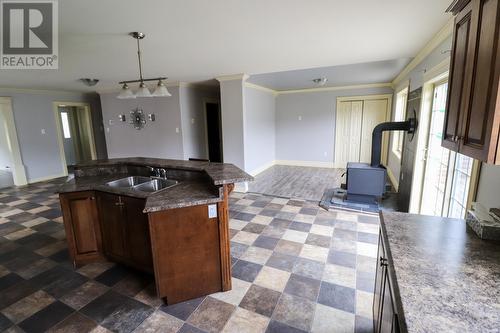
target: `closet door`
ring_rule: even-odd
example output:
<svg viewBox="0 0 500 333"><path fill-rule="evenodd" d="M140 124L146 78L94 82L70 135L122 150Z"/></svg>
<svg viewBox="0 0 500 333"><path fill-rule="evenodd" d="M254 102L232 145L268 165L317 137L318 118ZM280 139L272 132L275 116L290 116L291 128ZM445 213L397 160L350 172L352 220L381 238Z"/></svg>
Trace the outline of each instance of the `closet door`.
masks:
<svg viewBox="0 0 500 333"><path fill-rule="evenodd" d="M359 161L360 147L361 134L363 111L363 101L345 101L339 103L336 119L335 148L335 163L337 167L342 168L346 167L347 162L355 162Z"/></svg>
<svg viewBox="0 0 500 333"><path fill-rule="evenodd" d="M361 145L359 162L370 163L371 159L372 143L372 133L374 128L379 124L386 121L388 103L388 99L382 99L378 100L365 100L363 107L362 127L361 134ZM386 134L384 134L382 142L382 156L387 156L386 149L387 145L386 140Z"/></svg>

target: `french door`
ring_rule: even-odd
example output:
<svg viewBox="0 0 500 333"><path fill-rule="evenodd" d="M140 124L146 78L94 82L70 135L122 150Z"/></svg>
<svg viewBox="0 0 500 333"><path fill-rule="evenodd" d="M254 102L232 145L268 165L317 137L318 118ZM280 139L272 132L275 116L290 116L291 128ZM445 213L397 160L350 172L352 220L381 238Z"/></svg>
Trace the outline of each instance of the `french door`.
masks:
<svg viewBox="0 0 500 333"><path fill-rule="evenodd" d="M443 131L448 82L437 82L434 86L432 107L428 132L426 140L424 159L424 173L419 214L439 216L459 218L464 218L466 212L470 194L470 187L474 165L473 159L451 151L441 146Z"/></svg>

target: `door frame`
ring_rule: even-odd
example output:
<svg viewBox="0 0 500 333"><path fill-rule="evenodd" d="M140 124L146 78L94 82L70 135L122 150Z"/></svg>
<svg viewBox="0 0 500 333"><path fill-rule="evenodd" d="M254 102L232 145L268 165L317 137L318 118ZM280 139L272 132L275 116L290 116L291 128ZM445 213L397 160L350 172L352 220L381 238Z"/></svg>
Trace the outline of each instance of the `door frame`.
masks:
<svg viewBox="0 0 500 333"><path fill-rule="evenodd" d="M11 151L13 167L12 169L13 173L13 180L15 186L20 186L28 184L27 179L25 167L23 163L19 144L18 139L17 130L14 117L12 105L12 97L0 97L0 112L3 112L7 126L7 135L8 135L12 151Z"/></svg>
<svg viewBox="0 0 500 333"><path fill-rule="evenodd" d="M208 137L207 114L207 106L206 108L207 103L213 103L218 105L219 107L219 121L220 129L219 138L221 154L221 160L223 163L224 159L224 154L222 136L223 135L222 130L223 132L222 122L221 101L216 98L204 98L202 99L203 107L203 116L205 136L206 159L209 159L209 142Z"/></svg>
<svg viewBox="0 0 500 333"><path fill-rule="evenodd" d="M392 113L392 102L393 94L374 94L371 95L345 96L337 97L336 101L335 118L334 137L335 141L334 146L334 150L332 155L335 160L335 151L337 151L337 142L336 138L338 119L338 115L337 111L339 108L341 102L352 101L357 101L378 100L387 99L387 107L385 119L386 121L390 121ZM388 161L389 145L389 135L383 135L382 154L381 158L384 165L387 165ZM343 168L344 166L339 165L334 159L334 168Z"/></svg>
<svg viewBox="0 0 500 333"><path fill-rule="evenodd" d="M64 148L64 141L63 137L62 126L59 113L59 107L63 106L68 106L85 107L85 117L87 118L86 127L89 132L91 153L91 157L94 161L97 157L97 153L92 118L91 108L89 103L81 102L77 102L55 101L53 104L53 109L56 128L56 134L59 147L61 165L63 169L63 177L68 175L67 165Z"/></svg>

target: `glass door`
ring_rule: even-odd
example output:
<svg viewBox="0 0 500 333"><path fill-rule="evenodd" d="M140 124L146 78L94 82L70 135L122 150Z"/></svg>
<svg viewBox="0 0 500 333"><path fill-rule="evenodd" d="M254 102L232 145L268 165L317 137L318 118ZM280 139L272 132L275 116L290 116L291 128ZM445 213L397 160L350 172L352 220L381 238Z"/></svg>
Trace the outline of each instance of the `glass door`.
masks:
<svg viewBox="0 0 500 333"><path fill-rule="evenodd" d="M423 183L421 197L420 214L449 217L464 218L467 209L467 205L474 161L473 159L451 151L441 146L443 131L446 102L448 84L445 82L435 83L429 129L425 151L425 161Z"/></svg>

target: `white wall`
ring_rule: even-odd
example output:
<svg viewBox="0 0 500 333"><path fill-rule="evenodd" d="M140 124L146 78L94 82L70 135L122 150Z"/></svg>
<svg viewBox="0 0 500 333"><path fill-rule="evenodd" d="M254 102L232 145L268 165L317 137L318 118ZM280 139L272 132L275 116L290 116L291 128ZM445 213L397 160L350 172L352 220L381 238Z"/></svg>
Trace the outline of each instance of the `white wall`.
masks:
<svg viewBox="0 0 500 333"><path fill-rule="evenodd" d="M393 90L387 86L379 88L370 88L297 93L287 94L278 94L276 101L276 160L281 161L300 161L308 164L328 167L332 167L334 162L336 105L337 97L382 94L392 94Z"/></svg>
<svg viewBox="0 0 500 333"><path fill-rule="evenodd" d="M244 110L245 106L244 95L244 83L243 79L236 79L234 80L224 80L220 81L221 104L222 132L223 142L223 158L225 163L231 163L245 170L244 141Z"/></svg>
<svg viewBox="0 0 500 333"><path fill-rule="evenodd" d="M481 170L476 199L476 201L480 203L484 206L488 208L500 208L500 166L493 165L483 164Z"/></svg>
<svg viewBox="0 0 500 333"><path fill-rule="evenodd" d="M180 159L184 159L181 127L181 117L178 87L169 87L172 97L125 99L116 99L116 93L109 93L101 94L102 112L106 131L105 131L108 154L109 158L128 157L135 156ZM153 123L148 120L143 130L136 130L130 122L130 111L138 107L142 108L145 114L155 114L156 119ZM126 122L120 122L117 117L123 113L126 117Z"/></svg>
<svg viewBox="0 0 500 333"><path fill-rule="evenodd" d="M11 97L12 101L12 108L17 131L22 160L25 167L28 182L32 182L47 178L61 176L64 172L57 138L56 125L53 109L53 102L59 101L64 102L85 102L91 104L92 115L94 123L94 132L99 156L104 158L106 153L103 140L104 136L100 124L100 105L97 94L89 94L48 91L24 90L1 88L0 96ZM42 135L42 129L46 131Z"/></svg>
<svg viewBox="0 0 500 333"><path fill-rule="evenodd" d="M3 113L0 110L0 170L11 170L8 168L12 168L12 158L10 148L8 143L7 130L5 121Z"/></svg>
<svg viewBox="0 0 500 333"><path fill-rule="evenodd" d="M431 69L450 57L450 52L443 52L451 49L452 38L451 35L439 45L426 57L411 71L406 76L402 77L400 81L395 87L392 108L393 106L392 115L392 119L394 120L395 109L396 105L397 92L406 87L408 82L410 83L409 92L423 86L424 82L424 73ZM401 165L401 160L392 151L392 145L393 135L391 135L389 146L389 155L387 167L394 176L396 180L399 180Z"/></svg>
<svg viewBox="0 0 500 333"><path fill-rule="evenodd" d="M183 149L184 159L197 158L208 159L206 123L205 106L205 102L210 101L214 101L219 102L220 98L219 87L202 87L180 86L180 104L182 129Z"/></svg>
<svg viewBox="0 0 500 333"><path fill-rule="evenodd" d="M244 143L245 141L244 154L245 170L250 173L254 174L258 173L271 165L276 160L275 151L275 95L271 92L261 90L250 87L244 87L244 94L245 107L244 120Z"/></svg>

